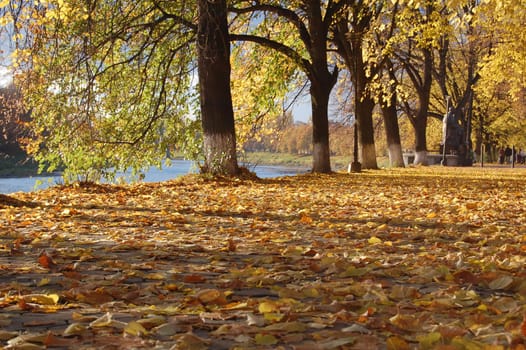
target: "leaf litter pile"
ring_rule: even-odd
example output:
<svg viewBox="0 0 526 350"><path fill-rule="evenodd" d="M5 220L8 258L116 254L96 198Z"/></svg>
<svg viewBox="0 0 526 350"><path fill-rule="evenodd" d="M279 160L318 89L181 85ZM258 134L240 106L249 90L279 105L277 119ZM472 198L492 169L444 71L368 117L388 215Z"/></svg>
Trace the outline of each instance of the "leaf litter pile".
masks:
<svg viewBox="0 0 526 350"><path fill-rule="evenodd" d="M294 349L298 350L363 349L526 349L526 196L523 169L461 169L432 167L364 172L360 174L308 175L268 180L207 179L196 176L161 183L128 185L77 185L21 194L0 197L0 344L6 349L78 348L83 349Z"/></svg>

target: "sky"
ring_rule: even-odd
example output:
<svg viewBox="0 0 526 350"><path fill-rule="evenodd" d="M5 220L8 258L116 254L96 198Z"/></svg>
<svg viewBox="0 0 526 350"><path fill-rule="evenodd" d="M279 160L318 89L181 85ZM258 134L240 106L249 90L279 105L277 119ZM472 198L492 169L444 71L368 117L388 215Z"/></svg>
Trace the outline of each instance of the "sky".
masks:
<svg viewBox="0 0 526 350"><path fill-rule="evenodd" d="M292 107L292 114L295 121L299 121L307 123L310 121L312 112L311 109L310 97L306 96L308 97L301 98L303 99L299 101Z"/></svg>
<svg viewBox="0 0 526 350"><path fill-rule="evenodd" d="M5 67L0 66L0 87L4 87L8 85L11 81L11 75L8 69Z"/></svg>

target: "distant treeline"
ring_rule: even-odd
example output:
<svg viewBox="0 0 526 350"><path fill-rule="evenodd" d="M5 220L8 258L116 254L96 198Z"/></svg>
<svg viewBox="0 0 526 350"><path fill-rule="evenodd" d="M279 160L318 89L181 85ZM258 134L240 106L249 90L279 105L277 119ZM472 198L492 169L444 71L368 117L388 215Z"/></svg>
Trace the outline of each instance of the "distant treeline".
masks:
<svg viewBox="0 0 526 350"><path fill-rule="evenodd" d="M247 141L244 145L244 150L250 152L277 152L307 155L312 153L312 124L298 122L285 126L280 130L269 135L260 137ZM329 126L330 132L330 149L332 155L349 155L352 150L353 144L353 128L345 123L339 122L331 122Z"/></svg>
<svg viewBox="0 0 526 350"><path fill-rule="evenodd" d="M22 152L21 142L23 139L29 136L29 130L26 125L30 118L28 113L24 112L22 105L22 100L19 91L12 85L4 87L0 87L0 154L14 154Z"/></svg>

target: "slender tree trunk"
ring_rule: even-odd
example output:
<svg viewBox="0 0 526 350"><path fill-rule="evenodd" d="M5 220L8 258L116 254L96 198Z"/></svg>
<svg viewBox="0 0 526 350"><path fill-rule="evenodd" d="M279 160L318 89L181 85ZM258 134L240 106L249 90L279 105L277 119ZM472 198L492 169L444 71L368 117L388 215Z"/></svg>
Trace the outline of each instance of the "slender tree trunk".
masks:
<svg viewBox="0 0 526 350"><path fill-rule="evenodd" d="M427 165L427 140L426 136L427 122L432 81L433 57L430 49L423 49L424 60L422 85L420 87L418 92L419 104L417 112L412 124L415 129L415 155L414 164L418 164Z"/></svg>
<svg viewBox="0 0 526 350"><path fill-rule="evenodd" d="M201 113L203 132L204 165L202 171L207 173L229 175L235 175L239 173L236 152L236 140L234 118L230 86L230 47L227 22L227 15L226 0L198 0L198 37L197 41L198 59L198 69L200 93Z"/></svg>
<svg viewBox="0 0 526 350"><path fill-rule="evenodd" d="M354 55L355 107L355 111L357 119L359 134L359 142L361 146L360 152L361 156L361 163L362 169L378 169L374 137L374 130L372 114L374 107L374 103L367 90L367 86L368 80L365 71L366 67L363 60L362 47L363 37L356 35L351 39Z"/></svg>
<svg viewBox="0 0 526 350"><path fill-rule="evenodd" d="M395 93L392 93L389 103L382 103L381 105L388 148L390 167L404 167L404 163L399 128L396 104L396 100L397 98Z"/></svg>
<svg viewBox="0 0 526 350"><path fill-rule="evenodd" d="M427 116L420 115L419 117L418 114L414 121L415 141L415 158L413 164L418 165L418 164L423 165L427 165L427 150L426 146L427 140L426 136Z"/></svg>
<svg viewBox="0 0 526 350"><path fill-rule="evenodd" d="M358 139L360 146L360 160L362 169L377 169L376 152L374 140L374 129L373 125L372 112L374 108L374 102L367 91L368 78L365 71L366 66L363 60L362 46L363 40L363 32L368 24L369 20L364 20L363 24L354 23L350 30L348 21L340 21L335 29L334 42L338 48L338 52L344 60L345 64L352 76L352 80L354 84L354 100L355 116L358 129Z"/></svg>
<svg viewBox="0 0 526 350"><path fill-rule="evenodd" d="M323 85L316 81L311 81L311 86L310 91L311 95L312 117L312 121L313 129L312 133L313 139L313 163L312 172L319 173L331 173L329 139L328 107L329 95L332 87Z"/></svg>
<svg viewBox="0 0 526 350"><path fill-rule="evenodd" d="M374 138L374 129L372 116L372 112L374 107L374 103L370 97L366 96L356 101L356 113L359 133L360 153L361 169L378 169L376 157L376 152ZM360 91L356 91L359 97L361 95Z"/></svg>

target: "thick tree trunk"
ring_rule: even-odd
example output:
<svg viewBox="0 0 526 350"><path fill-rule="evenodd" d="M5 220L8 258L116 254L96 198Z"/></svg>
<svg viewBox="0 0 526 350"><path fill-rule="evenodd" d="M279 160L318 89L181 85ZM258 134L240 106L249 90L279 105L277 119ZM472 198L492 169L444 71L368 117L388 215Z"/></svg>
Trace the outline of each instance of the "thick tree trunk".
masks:
<svg viewBox="0 0 526 350"><path fill-rule="evenodd" d="M404 163L398 121L396 106L396 95L397 94L393 93L390 99L389 104L383 102L381 106L382 111L385 129L388 148L390 167L404 167Z"/></svg>
<svg viewBox="0 0 526 350"><path fill-rule="evenodd" d="M328 105L330 93L336 82L338 71L336 67L332 73L328 70L327 49L327 38L328 28L323 16L321 9L321 2L317 0L306 1L310 36L309 51L311 59L311 65L307 73L311 84L310 88L312 112L313 134L313 163L312 172L319 173L331 173L330 157L328 116Z"/></svg>
<svg viewBox="0 0 526 350"><path fill-rule="evenodd" d="M236 152L236 141L234 119L230 86L230 47L228 34L226 0L198 0L198 64L201 111L203 134L204 165L202 171L207 173L229 175L235 175L239 173Z"/></svg>

